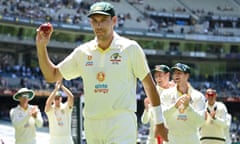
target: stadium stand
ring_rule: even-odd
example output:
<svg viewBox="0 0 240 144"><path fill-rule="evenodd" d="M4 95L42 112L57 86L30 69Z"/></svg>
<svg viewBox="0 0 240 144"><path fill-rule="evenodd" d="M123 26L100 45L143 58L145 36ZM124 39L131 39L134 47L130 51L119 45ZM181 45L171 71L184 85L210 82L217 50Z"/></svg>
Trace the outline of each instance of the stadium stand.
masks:
<svg viewBox="0 0 240 144"><path fill-rule="evenodd" d="M147 1L141 0L124 0L118 1L110 0L116 8L119 19L119 23L118 27L138 28L144 30L148 30L153 27L159 28L159 26L164 27L173 27L176 31L181 32L177 26L184 26L185 32L189 32L192 27L188 27L191 25L200 23L207 20L206 18L212 17L211 19L219 22L219 26L224 25L221 27L229 27L230 25L233 27L239 27L238 16L240 10L240 6L237 0L213 0L209 2L205 1L201 1L196 2L192 0L175 0L171 1L165 0L151 0ZM71 24L87 24L88 22L86 15L90 4L94 2L94 0L89 0L91 1L84 0L80 3L73 1L47 1L47 2L40 0L33 2L29 0L23 1L6 1L0 0L1 5L0 12L4 15L27 18L35 20L55 21L60 22ZM214 27L215 23L211 22L209 26ZM223 22L227 20L229 22ZM220 20L222 20L222 25Z"/></svg>
<svg viewBox="0 0 240 144"><path fill-rule="evenodd" d="M189 0L178 0L180 1L186 5L190 8L192 12L196 13L201 16L205 15L214 14L212 15L229 16L238 16L240 11L239 6L240 5L237 5L235 1L231 0L210 0L212 1L206 0L197 1Z"/></svg>

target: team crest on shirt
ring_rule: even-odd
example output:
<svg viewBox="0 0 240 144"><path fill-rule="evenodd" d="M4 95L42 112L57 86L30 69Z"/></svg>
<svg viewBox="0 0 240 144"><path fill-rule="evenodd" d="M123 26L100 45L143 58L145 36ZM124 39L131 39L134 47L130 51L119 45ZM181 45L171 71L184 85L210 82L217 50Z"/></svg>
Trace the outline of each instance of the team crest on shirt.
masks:
<svg viewBox="0 0 240 144"><path fill-rule="evenodd" d="M97 73L97 79L99 82L103 82L105 79L105 73L104 72L101 72Z"/></svg>
<svg viewBox="0 0 240 144"><path fill-rule="evenodd" d="M87 59L85 66L92 66L93 64L92 57L93 56L89 55L88 54Z"/></svg>
<svg viewBox="0 0 240 144"><path fill-rule="evenodd" d="M180 106L179 105L178 111L179 109L179 114L177 116L177 120L179 120L186 121L188 119L186 114L183 112L185 112L184 107Z"/></svg>
<svg viewBox="0 0 240 144"><path fill-rule="evenodd" d="M105 80L106 76L104 72L101 72L97 73L97 74L96 78L100 83L95 85L95 87L94 92L97 93L108 93L109 89L108 90L108 85L101 82L103 82Z"/></svg>
<svg viewBox="0 0 240 144"><path fill-rule="evenodd" d="M110 56L110 60L112 63L113 64L119 64L120 63L122 58L119 53L115 53Z"/></svg>

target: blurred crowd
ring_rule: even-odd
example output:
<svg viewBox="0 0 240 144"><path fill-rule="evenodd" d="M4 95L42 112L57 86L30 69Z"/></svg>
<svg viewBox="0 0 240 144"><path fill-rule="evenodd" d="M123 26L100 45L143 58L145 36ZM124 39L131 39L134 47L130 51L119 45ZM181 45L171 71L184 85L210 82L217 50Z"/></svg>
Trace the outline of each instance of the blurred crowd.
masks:
<svg viewBox="0 0 240 144"><path fill-rule="evenodd" d="M40 90L41 89L48 89L52 90L53 86L45 81L38 66L33 67L24 65L24 64L20 65L16 65L15 62L14 56L6 54L0 54L1 59L0 64L0 75L1 73L0 82L0 87L14 88L27 87L34 89ZM191 79L191 81L194 87L203 92L208 88L211 87L216 87L216 90L221 90L220 97L240 97L240 73L233 73L227 72L229 73L221 73L217 75L213 76L197 76ZM82 81L81 79L76 79L69 81L65 81L66 85L74 92L83 92ZM140 94L144 92L138 90ZM14 79L14 81L10 80Z"/></svg>
<svg viewBox="0 0 240 144"><path fill-rule="evenodd" d="M216 7L212 7L213 11L205 10L204 8L200 9L192 9L188 10L184 7L177 6L173 8L172 7L160 9L156 9L154 3L148 3L143 0L129 0L124 6L129 6L133 7L132 12L130 8L127 12L118 11L118 28L124 27L139 28L147 27L147 30L154 32L164 31L172 33L176 32L185 33L197 32L203 33L216 32L220 35L221 33L216 31L220 28L239 28L239 23L234 18L228 17L231 19L222 21L218 20L212 20L210 17L215 14L215 9L220 12L224 14L230 11L236 11L230 6L225 6L225 7L220 4ZM0 10L1 14L5 16L13 17L17 19L23 18L27 19L45 21L62 23L73 24L88 24L87 11L91 4L98 0L52 0L10 0L8 1L0 0L1 7ZM188 18L182 17L172 16L175 12L180 14L187 15ZM190 16L191 12L194 15L199 16L199 21ZM116 3L121 3L121 0L107 0ZM130 22L125 25L126 21L136 21L139 25ZM133 9L138 10L140 14L134 14ZM201 24L201 28L194 26L198 24ZM222 32L225 33L229 33L234 34L230 31L228 32ZM164 13L169 16L170 17L165 16L164 17ZM163 16L158 16L157 12L158 13Z"/></svg>

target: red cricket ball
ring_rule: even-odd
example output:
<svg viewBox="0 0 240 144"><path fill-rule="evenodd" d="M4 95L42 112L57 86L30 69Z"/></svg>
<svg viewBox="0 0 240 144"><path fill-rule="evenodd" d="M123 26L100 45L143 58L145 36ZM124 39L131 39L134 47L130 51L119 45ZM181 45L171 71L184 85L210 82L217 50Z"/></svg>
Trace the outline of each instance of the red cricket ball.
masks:
<svg viewBox="0 0 240 144"><path fill-rule="evenodd" d="M50 23L43 23L45 24L41 24L40 29L41 32L42 30L45 34L49 34L51 32L52 26Z"/></svg>

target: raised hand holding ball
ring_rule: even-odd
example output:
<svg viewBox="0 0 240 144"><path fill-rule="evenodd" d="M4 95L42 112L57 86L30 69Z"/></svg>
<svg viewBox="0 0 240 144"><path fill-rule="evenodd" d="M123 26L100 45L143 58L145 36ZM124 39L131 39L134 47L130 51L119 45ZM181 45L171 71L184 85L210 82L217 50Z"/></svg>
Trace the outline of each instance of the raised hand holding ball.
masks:
<svg viewBox="0 0 240 144"><path fill-rule="evenodd" d="M53 30L53 28L52 24L48 22L49 23L44 23L40 25L40 27L36 30L41 32L40 33L40 34L45 37L48 37L48 39L50 35Z"/></svg>

